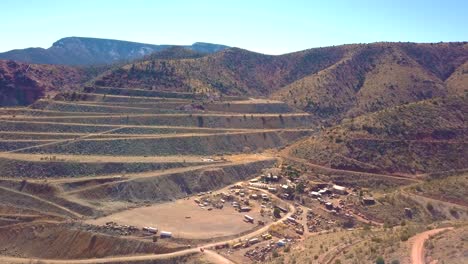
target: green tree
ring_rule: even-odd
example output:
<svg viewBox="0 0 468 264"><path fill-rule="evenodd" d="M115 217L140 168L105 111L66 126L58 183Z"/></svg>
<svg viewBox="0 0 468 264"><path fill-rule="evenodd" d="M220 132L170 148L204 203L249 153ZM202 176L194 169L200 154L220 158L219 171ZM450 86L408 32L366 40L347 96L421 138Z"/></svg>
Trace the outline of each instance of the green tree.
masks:
<svg viewBox="0 0 468 264"><path fill-rule="evenodd" d="M281 216L281 212L279 208L274 208L273 213L274 217L276 218L280 218Z"/></svg>
<svg viewBox="0 0 468 264"><path fill-rule="evenodd" d="M300 193L304 193L305 185L303 182L299 182L296 186L296 192Z"/></svg>

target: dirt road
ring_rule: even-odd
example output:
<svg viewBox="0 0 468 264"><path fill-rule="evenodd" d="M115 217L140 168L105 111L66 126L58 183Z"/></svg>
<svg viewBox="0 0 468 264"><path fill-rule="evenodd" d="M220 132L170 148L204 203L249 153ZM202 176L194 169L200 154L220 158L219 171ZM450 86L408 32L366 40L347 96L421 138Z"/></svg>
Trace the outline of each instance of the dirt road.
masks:
<svg viewBox="0 0 468 264"><path fill-rule="evenodd" d="M80 218L83 216L82 215L60 205L50 201L28 193L22 192L15 190L3 187L0 186L0 191L3 192L8 192L13 193L17 195L24 196L28 197L30 199L37 200L36 201L47 204L52 207L56 208L60 211L62 211L64 215L69 216L71 216L76 218Z"/></svg>
<svg viewBox="0 0 468 264"><path fill-rule="evenodd" d="M424 232L417 235L410 239L410 243L412 243L411 256L411 264L426 264L425 259L424 244L427 239L436 234L446 230L450 230L454 228L452 227L448 227L446 228L440 228L427 231Z"/></svg>
<svg viewBox="0 0 468 264"><path fill-rule="evenodd" d="M234 262L215 252L210 250L205 250L204 253L204 259L209 261L213 263L222 264L234 264Z"/></svg>
<svg viewBox="0 0 468 264"><path fill-rule="evenodd" d="M314 164L307 160L290 156L283 153L282 152L281 157L287 161L295 162L298 163L303 164L309 167L323 170L328 172L337 173L346 173L351 175L362 176L376 177L380 177L399 180L405 180L409 182L413 182L417 183L422 181L420 179L410 178L406 176L381 174L365 172L353 171L349 170L335 169L328 167L316 164Z"/></svg>

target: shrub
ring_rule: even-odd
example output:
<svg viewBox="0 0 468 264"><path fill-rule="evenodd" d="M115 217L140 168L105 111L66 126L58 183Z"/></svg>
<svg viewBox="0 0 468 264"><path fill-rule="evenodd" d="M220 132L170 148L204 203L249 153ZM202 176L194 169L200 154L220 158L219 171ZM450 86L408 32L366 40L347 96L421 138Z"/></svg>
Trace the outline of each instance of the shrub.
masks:
<svg viewBox="0 0 468 264"><path fill-rule="evenodd" d="M431 212L435 209L434 208L432 204L433 203L428 202L426 206L427 210Z"/></svg>
<svg viewBox="0 0 468 264"><path fill-rule="evenodd" d="M275 249L272 253L273 258L275 258L279 257L279 254Z"/></svg>
<svg viewBox="0 0 468 264"><path fill-rule="evenodd" d="M403 232L402 234L401 232L400 239L402 241L407 241L409 239L410 235L409 236L408 232Z"/></svg>
<svg viewBox="0 0 468 264"><path fill-rule="evenodd" d="M458 210L457 212L456 208L450 208L450 210L449 211L452 216L458 218Z"/></svg>
<svg viewBox="0 0 468 264"><path fill-rule="evenodd" d="M385 264L385 262L382 256L379 256L376 260L376 262L374 263L379 264Z"/></svg>
<svg viewBox="0 0 468 264"><path fill-rule="evenodd" d="M299 182L296 186L296 192L300 193L304 193L305 188L305 184L303 182Z"/></svg>

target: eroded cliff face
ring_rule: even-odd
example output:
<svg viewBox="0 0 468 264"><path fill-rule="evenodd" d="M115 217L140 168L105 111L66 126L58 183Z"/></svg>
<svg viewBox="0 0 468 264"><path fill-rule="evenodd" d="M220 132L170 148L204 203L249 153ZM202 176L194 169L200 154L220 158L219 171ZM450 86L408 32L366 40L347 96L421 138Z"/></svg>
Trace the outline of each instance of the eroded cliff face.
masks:
<svg viewBox="0 0 468 264"><path fill-rule="evenodd" d="M27 64L9 60L0 60L0 106L22 106L31 104L43 97L64 89L77 88L84 79L84 73L81 69L63 66Z"/></svg>

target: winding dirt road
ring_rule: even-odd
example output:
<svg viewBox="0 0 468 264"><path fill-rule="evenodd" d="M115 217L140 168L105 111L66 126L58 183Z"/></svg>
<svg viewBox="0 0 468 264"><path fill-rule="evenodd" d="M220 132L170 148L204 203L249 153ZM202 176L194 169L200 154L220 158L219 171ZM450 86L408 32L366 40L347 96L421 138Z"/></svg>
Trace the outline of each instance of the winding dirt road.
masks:
<svg viewBox="0 0 468 264"><path fill-rule="evenodd" d="M427 231L421 233L411 238L410 243L412 243L411 256L411 264L426 264L425 259L424 245L425 241L431 237L432 236L446 230L451 230L454 228L452 227L448 227L446 228L440 228Z"/></svg>

